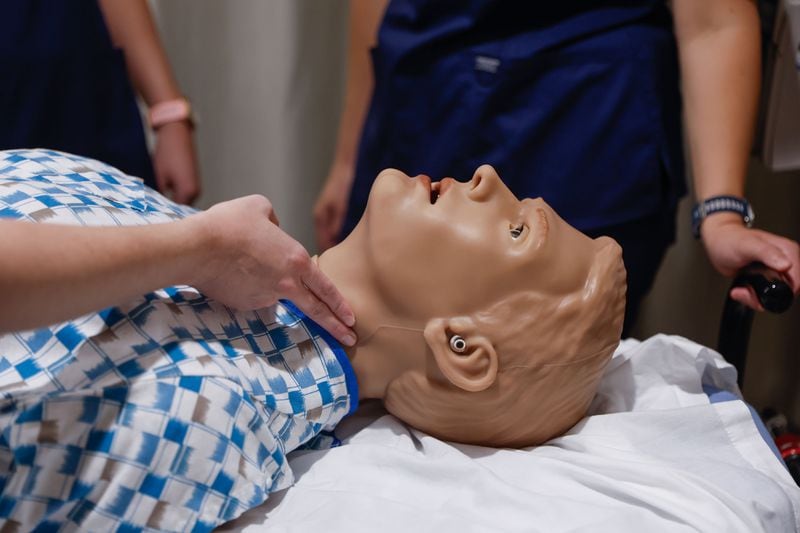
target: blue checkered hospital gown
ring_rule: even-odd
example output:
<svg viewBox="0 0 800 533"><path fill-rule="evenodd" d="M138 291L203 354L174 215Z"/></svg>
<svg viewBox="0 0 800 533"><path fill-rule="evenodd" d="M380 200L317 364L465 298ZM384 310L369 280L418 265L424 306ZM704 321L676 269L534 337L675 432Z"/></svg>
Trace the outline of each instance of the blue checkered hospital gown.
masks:
<svg viewBox="0 0 800 533"><path fill-rule="evenodd" d="M305 444L335 441L323 436L356 407L358 393L352 368L337 341L288 302L252 312L235 312L187 286L175 286L149 293L132 302L43 329L0 335L0 529L139 531L155 530L206 531L265 501L269 493L285 488L294 481L285 454ZM190 215L194 210L170 202L135 179L97 161L48 150L0 151L0 217L42 222L81 225L137 225L163 222Z"/></svg>

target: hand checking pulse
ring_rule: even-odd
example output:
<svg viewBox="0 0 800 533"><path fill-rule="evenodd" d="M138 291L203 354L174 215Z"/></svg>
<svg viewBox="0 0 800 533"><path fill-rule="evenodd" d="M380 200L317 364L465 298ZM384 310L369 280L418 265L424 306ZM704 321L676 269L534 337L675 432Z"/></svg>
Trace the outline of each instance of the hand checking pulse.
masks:
<svg viewBox="0 0 800 533"><path fill-rule="evenodd" d="M129 227L83 227L0 220L0 293L4 294L0 307L0 332L24 330L56 323L127 301L154 290L177 284L191 285L224 304L244 311L271 305L281 298L289 299L346 346L357 341L352 328L355 320L352 310L331 282L319 269L302 246L279 228L270 201L261 196L249 196L218 204L208 210L174 222Z"/></svg>
<svg viewBox="0 0 800 533"><path fill-rule="evenodd" d="M356 338L351 328L355 322L353 312L337 289L318 267L303 246L279 228L277 218L268 199L256 195L221 203L196 216L198 220L204 221L218 255L210 258L200 280L194 283L203 293L228 305L240 309L253 309L268 306L283 298L291 300L310 317L346 345L354 345Z"/></svg>

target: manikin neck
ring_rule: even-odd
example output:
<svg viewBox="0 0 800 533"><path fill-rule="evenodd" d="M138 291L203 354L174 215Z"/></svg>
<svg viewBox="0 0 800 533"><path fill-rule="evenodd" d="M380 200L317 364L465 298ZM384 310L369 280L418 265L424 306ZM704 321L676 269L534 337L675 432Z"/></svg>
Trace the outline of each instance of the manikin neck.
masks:
<svg viewBox="0 0 800 533"><path fill-rule="evenodd" d="M369 266L358 251L357 235L352 235L342 243L328 250L316 259L318 266L331 280L351 306L356 316L355 331L358 337L357 345L344 348L352 364L358 380L361 399L375 398L382 399L390 382L405 372L415 370L424 371L428 348L422 333L422 324L414 323L407 318L395 316L382 302Z"/></svg>

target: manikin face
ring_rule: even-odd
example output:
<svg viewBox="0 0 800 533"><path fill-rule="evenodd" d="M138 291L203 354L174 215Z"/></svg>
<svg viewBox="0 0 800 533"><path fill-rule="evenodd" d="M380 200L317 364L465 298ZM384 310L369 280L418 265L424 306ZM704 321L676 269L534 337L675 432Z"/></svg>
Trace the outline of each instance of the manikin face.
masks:
<svg viewBox="0 0 800 533"><path fill-rule="evenodd" d="M541 199L518 200L504 184L491 166L482 165L469 182L461 183L449 178L433 184L428 176L410 177L397 170L389 169L380 173L371 191L367 208L357 230L364 233L367 257L382 297L391 308L410 318L426 319L437 316L451 316L455 313L469 313L516 291L528 289L555 295L570 293L583 286L597 250L606 243L606 239L592 240L568 225Z"/></svg>
<svg viewBox="0 0 800 533"><path fill-rule="evenodd" d="M593 241L567 224L541 199L519 201L502 182L492 167L483 165L466 184L447 178L433 185L427 176L410 177L392 168L381 172L373 185L364 215L350 236L328 256L327 268L345 280L358 310L359 345L350 357L366 397L382 399L389 412L413 426L446 440L495 446L525 446L540 443L564 431L583 416L596 390L602 371L618 341L624 311L625 275L619 246L606 236ZM463 343L460 349L453 343L457 336Z"/></svg>

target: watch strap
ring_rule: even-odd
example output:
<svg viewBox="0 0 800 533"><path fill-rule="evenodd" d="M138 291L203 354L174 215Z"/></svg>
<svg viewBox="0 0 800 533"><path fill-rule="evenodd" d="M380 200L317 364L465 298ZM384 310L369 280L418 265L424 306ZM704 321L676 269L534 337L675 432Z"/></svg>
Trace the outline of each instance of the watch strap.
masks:
<svg viewBox="0 0 800 533"><path fill-rule="evenodd" d="M700 228L702 223L705 218L712 214L720 212L734 212L740 215L744 223L748 227L752 227L755 216L751 206L747 200L740 197L729 195L722 195L708 198L696 205L692 212L692 231L695 238L700 238Z"/></svg>

